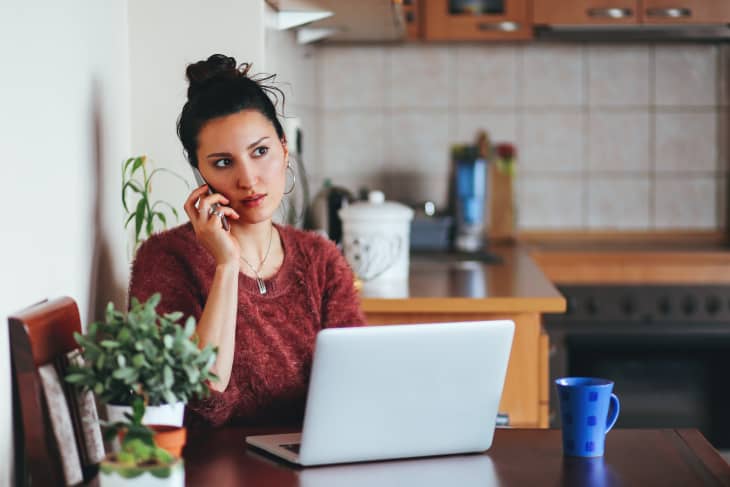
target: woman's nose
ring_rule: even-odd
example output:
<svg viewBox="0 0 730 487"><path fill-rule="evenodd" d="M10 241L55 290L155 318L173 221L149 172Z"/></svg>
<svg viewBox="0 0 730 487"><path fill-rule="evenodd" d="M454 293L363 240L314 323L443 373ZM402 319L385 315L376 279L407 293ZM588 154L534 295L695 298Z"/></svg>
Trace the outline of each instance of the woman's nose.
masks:
<svg viewBox="0 0 730 487"><path fill-rule="evenodd" d="M253 189L256 184L258 180L253 170L246 162L242 162L239 166L239 170L237 172L237 184L240 188L247 189Z"/></svg>

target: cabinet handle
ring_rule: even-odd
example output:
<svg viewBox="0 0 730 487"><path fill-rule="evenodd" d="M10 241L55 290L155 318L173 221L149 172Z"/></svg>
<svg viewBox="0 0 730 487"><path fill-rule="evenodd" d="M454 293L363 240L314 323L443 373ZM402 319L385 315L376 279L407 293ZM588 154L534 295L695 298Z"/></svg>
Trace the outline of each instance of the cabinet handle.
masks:
<svg viewBox="0 0 730 487"><path fill-rule="evenodd" d="M599 18L620 19L627 18L633 16L633 11L628 8L591 8L587 10L587 16L594 18Z"/></svg>
<svg viewBox="0 0 730 487"><path fill-rule="evenodd" d="M514 32L520 29L520 24L516 22L508 21L502 21L504 22L485 23L481 23L477 24L477 28L482 31L491 31L510 32Z"/></svg>
<svg viewBox="0 0 730 487"><path fill-rule="evenodd" d="M650 17L665 18L684 18L691 17L691 9L687 8L652 8L646 10L646 15Z"/></svg>

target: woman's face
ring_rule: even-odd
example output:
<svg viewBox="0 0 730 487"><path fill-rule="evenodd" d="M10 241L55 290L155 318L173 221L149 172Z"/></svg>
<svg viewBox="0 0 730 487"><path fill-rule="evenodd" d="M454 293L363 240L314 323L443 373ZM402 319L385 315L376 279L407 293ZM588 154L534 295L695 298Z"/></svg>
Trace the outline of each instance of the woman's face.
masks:
<svg viewBox="0 0 730 487"><path fill-rule="evenodd" d="M202 127L198 135L198 167L203 177L213 190L222 194L230 201L229 205L241 216L239 223L258 223L271 218L281 201L285 187L288 150L286 143L280 140L272 123L257 110L244 110L236 113L210 120Z"/></svg>

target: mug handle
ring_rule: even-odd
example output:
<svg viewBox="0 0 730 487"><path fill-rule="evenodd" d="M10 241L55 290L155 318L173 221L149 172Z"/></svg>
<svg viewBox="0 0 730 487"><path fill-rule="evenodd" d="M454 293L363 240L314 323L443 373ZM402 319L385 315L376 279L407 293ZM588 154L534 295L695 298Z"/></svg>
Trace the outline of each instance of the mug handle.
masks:
<svg viewBox="0 0 730 487"><path fill-rule="evenodd" d="M620 410L620 404L617 396L612 393L610 398L609 411L611 411L607 420L607 424L606 428L605 433L608 433L612 428L617 420Z"/></svg>

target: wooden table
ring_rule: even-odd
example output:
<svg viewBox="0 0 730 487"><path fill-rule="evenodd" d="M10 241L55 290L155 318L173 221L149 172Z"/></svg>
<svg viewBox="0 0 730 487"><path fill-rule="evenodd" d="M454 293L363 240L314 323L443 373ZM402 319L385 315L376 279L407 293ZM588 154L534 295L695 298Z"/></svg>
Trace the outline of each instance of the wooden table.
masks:
<svg viewBox="0 0 730 487"><path fill-rule="evenodd" d="M730 467L697 430L613 430L607 437L606 454L604 458L590 459L566 458L562 456L560 431L540 429L497 429L492 449L484 454L479 454L305 468L296 467L245 446L244 437L253 432L238 426L209 431L191 431L184 453L186 465L186 485L290 487L369 486L385 487L446 485L456 487L521 486L684 486L730 486Z"/></svg>

